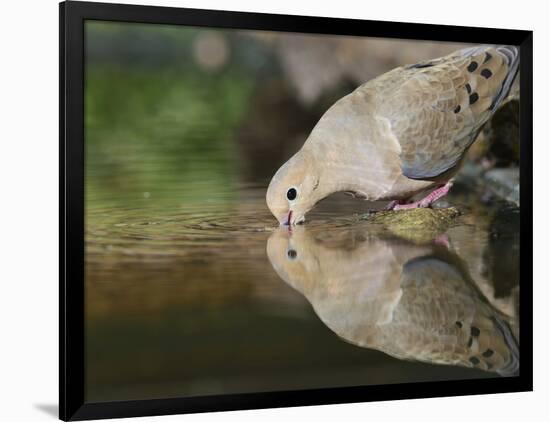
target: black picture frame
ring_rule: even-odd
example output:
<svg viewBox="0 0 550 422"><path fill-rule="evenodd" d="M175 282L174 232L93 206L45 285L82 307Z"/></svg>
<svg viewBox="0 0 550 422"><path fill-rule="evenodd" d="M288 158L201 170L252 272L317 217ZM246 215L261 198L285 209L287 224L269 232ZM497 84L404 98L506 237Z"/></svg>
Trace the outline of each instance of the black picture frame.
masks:
<svg viewBox="0 0 550 422"><path fill-rule="evenodd" d="M60 51L59 68L60 197L60 327L60 342L59 417L63 420L75 420L158 415L197 412L341 403L528 391L532 390L533 369L532 364L532 178L532 31L371 21L333 18L297 16L97 3L70 1L59 4ZM521 164L520 169L521 207L521 237L520 258L522 291L520 300L521 372L518 377L370 386L331 388L301 391L290 391L131 401L99 402L85 402L84 381L85 372L84 333L84 115L84 24L85 20L96 20L170 24L225 28L265 30L425 40L456 41L471 43L511 44L520 46L521 97L520 106Z"/></svg>

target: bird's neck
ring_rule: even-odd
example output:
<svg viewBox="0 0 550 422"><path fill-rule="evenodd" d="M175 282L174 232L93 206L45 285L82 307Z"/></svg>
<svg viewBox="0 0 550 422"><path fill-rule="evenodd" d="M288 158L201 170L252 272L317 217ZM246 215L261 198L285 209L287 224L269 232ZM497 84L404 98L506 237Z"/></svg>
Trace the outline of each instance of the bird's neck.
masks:
<svg viewBox="0 0 550 422"><path fill-rule="evenodd" d="M350 104L338 102L327 112L313 130L303 147L304 153L310 156L315 168L319 171L322 189L317 193L326 196L336 192L349 191L368 200L377 200L387 190L385 184L391 183L398 174L387 166L388 153L393 152L388 146L387 137L389 130L384 123L376 119L368 103L363 97L349 96L349 101L353 101L354 108L350 109ZM398 154L397 146L394 154Z"/></svg>
<svg viewBox="0 0 550 422"><path fill-rule="evenodd" d="M393 134L389 121L385 119L376 117L367 109L364 114L358 114L348 110L345 118L341 117L340 113L330 118L326 118L322 125L317 125L304 145L308 150L320 172L324 190L323 194L327 196L334 192L347 191L353 192L365 199L372 201L385 199L392 190L395 184L402 175L399 156L401 147Z"/></svg>
<svg viewBox="0 0 550 422"><path fill-rule="evenodd" d="M366 189L365 184L358 179L356 172L348 171L345 169L338 169L330 166L326 166L321 177L326 181L323 187L323 191L321 193L326 197L334 193L341 192L350 192L359 198L369 200L374 200L378 199L376 195Z"/></svg>
<svg viewBox="0 0 550 422"><path fill-rule="evenodd" d="M319 187L313 192L315 203L337 192L352 192L358 197L368 200L378 200L377 189L369 189L369 185L373 184L373 188L377 187L370 181L377 180L362 163L357 163L347 160L346 157L336 155L334 156L324 154L311 157L318 164L314 166L318 170Z"/></svg>

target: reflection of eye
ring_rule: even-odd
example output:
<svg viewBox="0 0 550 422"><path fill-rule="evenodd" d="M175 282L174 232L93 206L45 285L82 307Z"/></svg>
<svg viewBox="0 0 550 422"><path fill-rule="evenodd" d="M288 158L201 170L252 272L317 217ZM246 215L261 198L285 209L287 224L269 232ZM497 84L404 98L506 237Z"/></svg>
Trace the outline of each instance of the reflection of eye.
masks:
<svg viewBox="0 0 550 422"><path fill-rule="evenodd" d="M291 201L295 199L297 196L297 190L294 188L289 188L287 192L287 199Z"/></svg>
<svg viewBox="0 0 550 422"><path fill-rule="evenodd" d="M294 259L297 257L297 253L296 250L292 249L288 250L287 254L288 258L293 260Z"/></svg>

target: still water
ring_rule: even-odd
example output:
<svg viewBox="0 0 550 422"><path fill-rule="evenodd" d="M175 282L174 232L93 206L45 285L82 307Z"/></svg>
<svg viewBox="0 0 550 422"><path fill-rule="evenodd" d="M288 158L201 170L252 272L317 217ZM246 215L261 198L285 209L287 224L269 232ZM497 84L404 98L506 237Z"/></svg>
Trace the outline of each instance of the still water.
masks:
<svg viewBox="0 0 550 422"><path fill-rule="evenodd" d="M518 374L518 297L517 262L502 255L504 249L517 258L518 240L513 231L520 213L502 204L462 205L463 214L432 241L412 242L362 218L369 204L339 196L326 200L304 225L291 230L277 227L264 202L265 187L242 186L231 192L232 201L220 194L219 199L193 204L178 199L177 192L147 193L105 206L106 200L88 199L86 245L87 400L116 400L408 382L510 376ZM448 202L464 201L464 196L456 194ZM157 202L155 194L165 197Z"/></svg>

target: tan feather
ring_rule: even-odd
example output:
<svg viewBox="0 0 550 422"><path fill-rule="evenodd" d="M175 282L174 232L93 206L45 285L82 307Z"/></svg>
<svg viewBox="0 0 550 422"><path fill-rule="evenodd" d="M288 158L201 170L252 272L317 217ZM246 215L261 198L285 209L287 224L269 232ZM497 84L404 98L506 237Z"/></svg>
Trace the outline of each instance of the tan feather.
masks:
<svg viewBox="0 0 550 422"><path fill-rule="evenodd" d="M499 47L480 47L482 48L462 50L440 59L416 65L405 66L374 79L358 89L376 93L376 112L390 120L393 130L401 145L404 175L414 178L425 178L434 177L448 170L459 162L465 151L473 141L480 128L495 111L494 104L502 100L504 84L515 77L517 62L507 62ZM518 57L517 49L510 47L514 57Z"/></svg>

